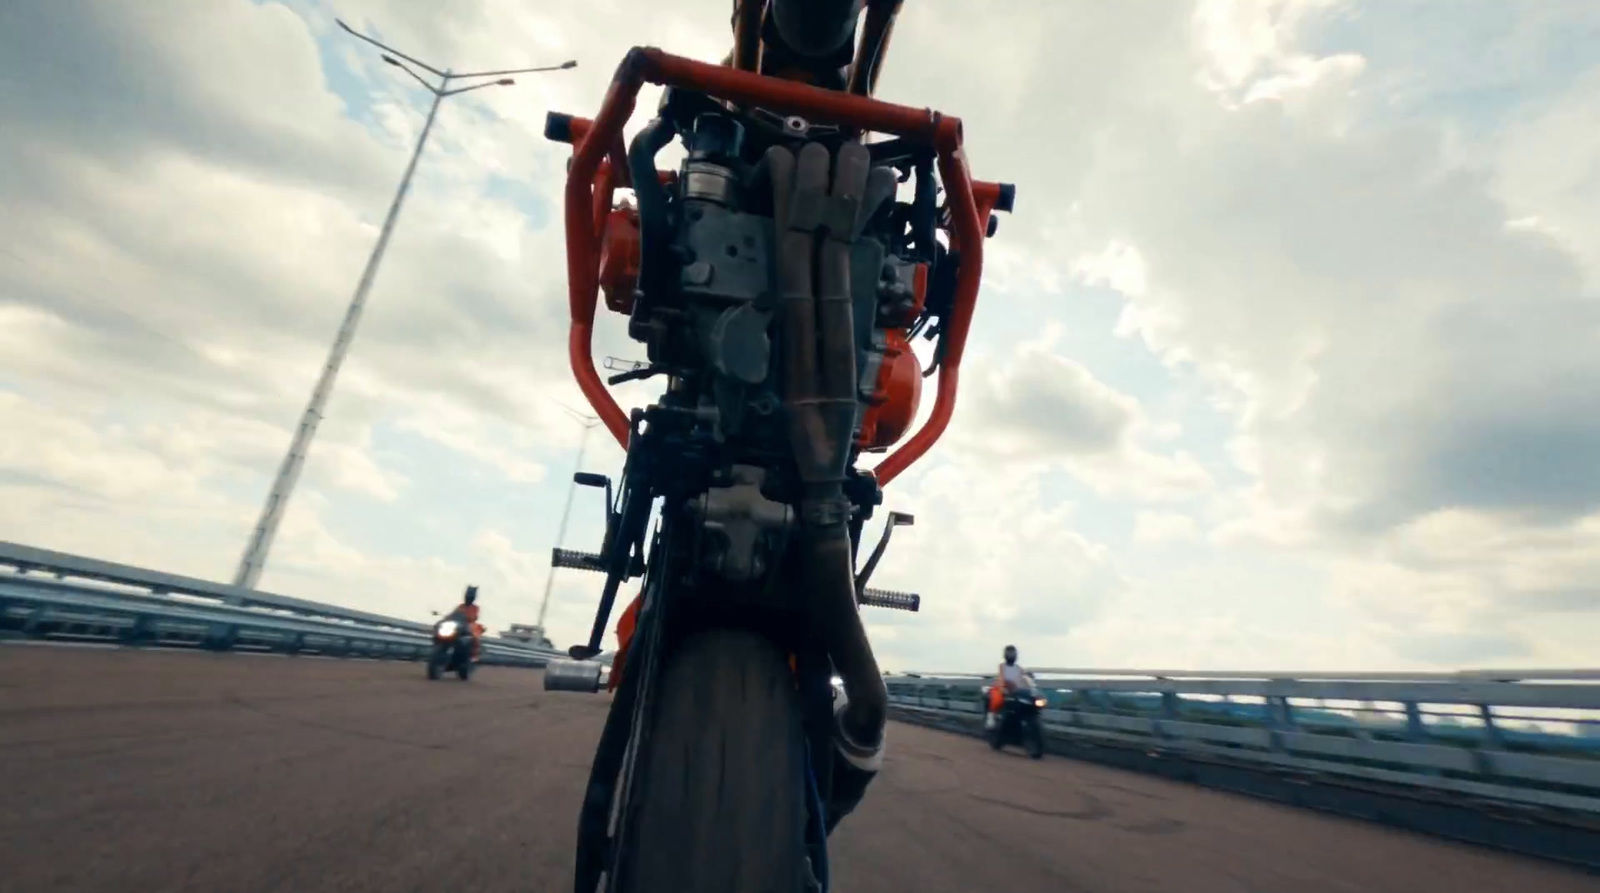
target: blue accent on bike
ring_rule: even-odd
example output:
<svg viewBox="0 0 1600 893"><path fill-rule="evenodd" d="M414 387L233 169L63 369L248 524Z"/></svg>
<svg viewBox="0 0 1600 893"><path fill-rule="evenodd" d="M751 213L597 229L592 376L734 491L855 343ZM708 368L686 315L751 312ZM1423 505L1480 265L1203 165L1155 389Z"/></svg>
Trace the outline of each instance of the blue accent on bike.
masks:
<svg viewBox="0 0 1600 893"><path fill-rule="evenodd" d="M813 872L820 884L821 893L828 893L830 885L825 814L814 769L811 744L807 740L805 756L806 784L812 822L811 860Z"/></svg>

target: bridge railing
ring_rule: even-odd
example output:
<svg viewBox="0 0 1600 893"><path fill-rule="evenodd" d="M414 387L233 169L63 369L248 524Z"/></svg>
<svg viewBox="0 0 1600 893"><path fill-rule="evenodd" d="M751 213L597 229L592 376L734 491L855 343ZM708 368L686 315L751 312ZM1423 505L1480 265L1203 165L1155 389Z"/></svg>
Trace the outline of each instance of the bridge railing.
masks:
<svg viewBox="0 0 1600 893"><path fill-rule="evenodd" d="M1600 820L1600 670L1480 671L1451 674L1197 672L1156 670L1033 669L1041 694L1049 700L1043 719L1053 748L1071 751L1121 749L1169 757L1220 762L1326 782L1399 786L1445 797L1567 813ZM957 674L907 674L887 677L891 700L901 717L974 732L981 728L988 677Z"/></svg>
<svg viewBox="0 0 1600 893"><path fill-rule="evenodd" d="M0 541L0 578L0 632L37 638L58 638L135 644L403 659L423 659L431 646L432 625L357 610ZM484 663L540 667L559 652L518 642L486 638L481 649Z"/></svg>

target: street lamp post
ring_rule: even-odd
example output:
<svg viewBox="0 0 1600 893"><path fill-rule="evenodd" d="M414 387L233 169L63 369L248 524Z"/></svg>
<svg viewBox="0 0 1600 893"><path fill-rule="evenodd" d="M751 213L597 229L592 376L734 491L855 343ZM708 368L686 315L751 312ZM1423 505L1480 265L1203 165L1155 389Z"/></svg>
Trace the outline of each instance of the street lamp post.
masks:
<svg viewBox="0 0 1600 893"><path fill-rule="evenodd" d="M516 83L510 75L572 69L578 64L571 60L560 65L507 70L459 73L438 69L353 30L341 20L335 20L346 32L383 50L382 60L405 71L434 96L425 122L394 197L329 354L236 571L233 585L254 588L262 573L270 547L292 491L295 486L338 373L352 341L369 292L439 108L444 98L491 86L509 86ZM404 63L409 62L440 78L437 86ZM470 78L493 78L451 89L451 81Z"/></svg>
<svg viewBox="0 0 1600 893"><path fill-rule="evenodd" d="M577 487L576 476L582 469L582 464L589 435L601 421L598 417L580 413L563 404L562 408L576 420L580 422L583 428L577 452L573 474L569 480L569 488L556 537L555 548L559 549L564 541L564 537ZM547 638L545 631L545 620L552 590L556 566L553 560L548 574L535 629L540 637Z"/></svg>

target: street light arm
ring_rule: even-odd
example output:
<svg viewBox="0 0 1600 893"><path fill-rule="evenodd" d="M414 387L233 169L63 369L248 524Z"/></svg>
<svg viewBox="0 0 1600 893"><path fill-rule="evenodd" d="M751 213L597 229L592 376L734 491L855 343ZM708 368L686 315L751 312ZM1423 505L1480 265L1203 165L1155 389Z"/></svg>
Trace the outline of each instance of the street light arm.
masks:
<svg viewBox="0 0 1600 893"><path fill-rule="evenodd" d="M555 397L546 395L546 398L566 412L573 419L586 424L591 421L599 421L598 417L591 414L581 412Z"/></svg>
<svg viewBox="0 0 1600 893"><path fill-rule="evenodd" d="M452 76L415 58L392 48L381 42L357 31L341 20L336 18L336 23L348 33L400 58L404 59L430 72L448 80Z"/></svg>
<svg viewBox="0 0 1600 893"><path fill-rule="evenodd" d="M536 73L571 69L577 67L577 62L573 59L558 65L544 66L519 69L475 72L452 74L451 78L484 77L530 73Z"/></svg>
<svg viewBox="0 0 1600 893"><path fill-rule="evenodd" d="M439 95L443 97L451 96L490 86L506 86L511 84L510 79L503 79L504 80L489 81L452 89L440 91Z"/></svg>
<svg viewBox="0 0 1600 893"><path fill-rule="evenodd" d="M426 89L432 93L442 96L456 91L442 91L408 66L394 58L385 55L384 60L401 69L411 76Z"/></svg>

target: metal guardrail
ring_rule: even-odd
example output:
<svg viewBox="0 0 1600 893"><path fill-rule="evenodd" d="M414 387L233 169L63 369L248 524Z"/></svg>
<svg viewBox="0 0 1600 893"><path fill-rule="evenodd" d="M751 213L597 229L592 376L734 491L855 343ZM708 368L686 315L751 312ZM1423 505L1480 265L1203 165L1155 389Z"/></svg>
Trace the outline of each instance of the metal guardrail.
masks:
<svg viewBox="0 0 1600 893"><path fill-rule="evenodd" d="M36 638L54 638L228 650L249 650L411 660L425 658L431 646L432 624L412 621L0 541L0 565L13 571L0 573L0 632ZM485 638L481 651L483 663L540 668L560 651Z"/></svg>
<svg viewBox="0 0 1600 893"><path fill-rule="evenodd" d="M1192 673L1157 671L1034 670L1037 685L1050 702L1044 713L1047 735L1062 748L1123 748L1172 758L1220 762L1325 782L1385 785L1464 801L1564 813L1600 828L1600 682L1600 670L1480 671L1457 674L1326 674ZM891 702L905 717L975 731L981 726L988 677L899 675L887 678Z"/></svg>

